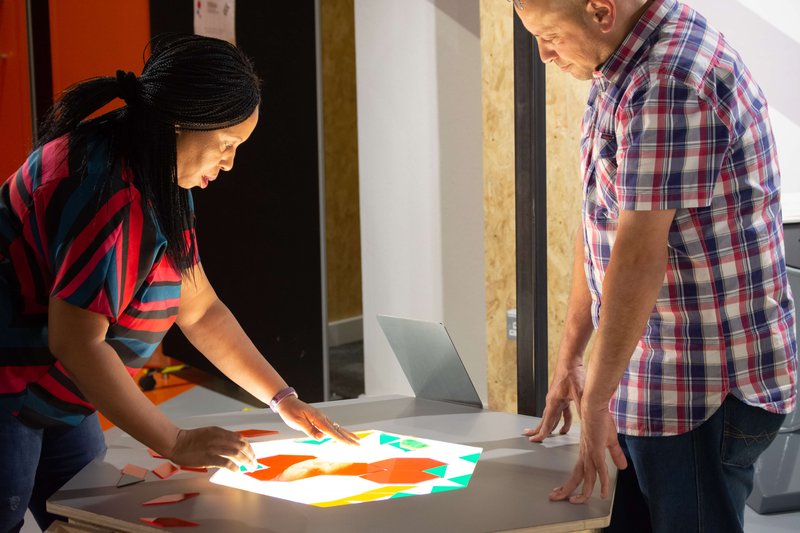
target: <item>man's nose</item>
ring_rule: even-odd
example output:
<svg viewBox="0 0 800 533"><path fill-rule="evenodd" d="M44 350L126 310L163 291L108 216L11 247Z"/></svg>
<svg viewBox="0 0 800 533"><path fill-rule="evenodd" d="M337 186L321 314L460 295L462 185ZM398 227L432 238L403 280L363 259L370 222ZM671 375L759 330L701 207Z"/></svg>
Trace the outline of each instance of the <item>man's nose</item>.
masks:
<svg viewBox="0 0 800 533"><path fill-rule="evenodd" d="M557 56L556 52L551 47L546 44L542 44L541 40L537 39L538 46L540 58L543 63L548 63L554 60Z"/></svg>

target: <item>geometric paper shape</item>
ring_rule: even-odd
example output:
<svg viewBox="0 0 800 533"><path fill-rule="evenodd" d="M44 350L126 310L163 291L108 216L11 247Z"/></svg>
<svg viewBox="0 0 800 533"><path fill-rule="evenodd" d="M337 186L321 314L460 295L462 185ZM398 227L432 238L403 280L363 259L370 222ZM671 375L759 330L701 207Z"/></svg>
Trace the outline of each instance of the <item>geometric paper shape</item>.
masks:
<svg viewBox="0 0 800 533"><path fill-rule="evenodd" d="M453 486L439 486L433 488L432 493L446 492L447 491L458 490L463 487Z"/></svg>
<svg viewBox="0 0 800 533"><path fill-rule="evenodd" d="M159 454L151 449L148 448L148 452L153 458L160 459L165 459L167 458Z"/></svg>
<svg viewBox="0 0 800 533"><path fill-rule="evenodd" d="M190 527L199 526L199 523L194 522L180 518L174 517L158 517L154 518L140 518L139 520L149 525L165 528L174 527Z"/></svg>
<svg viewBox="0 0 800 533"><path fill-rule="evenodd" d="M133 476L122 474L116 485L117 488L120 488L132 485L138 483L143 482L145 478L141 478Z"/></svg>
<svg viewBox="0 0 800 533"><path fill-rule="evenodd" d="M155 498L141 504L145 506L155 505L172 504L181 502L199 495L199 492L193 492L189 493L182 493L170 494Z"/></svg>
<svg viewBox="0 0 800 533"><path fill-rule="evenodd" d="M126 464L121 470L122 474L140 478L144 479L147 473L147 469L136 465L130 464Z"/></svg>
<svg viewBox="0 0 800 533"><path fill-rule="evenodd" d="M436 467L425 470L425 471L438 477L444 478L446 473L447 466L443 464L443 466Z"/></svg>
<svg viewBox="0 0 800 533"><path fill-rule="evenodd" d="M167 479L180 470L181 469L170 462L164 462L156 468L152 470L155 475L161 479Z"/></svg>
<svg viewBox="0 0 800 533"><path fill-rule="evenodd" d="M389 434L374 429L357 432L361 446L349 446L329 438L318 440L305 438L263 441L251 443L259 466L256 470L236 472L221 468L210 478L211 482L264 495L321 507L328 507L402 498L465 488L469 482L481 453L481 448L408 436Z"/></svg>
<svg viewBox="0 0 800 533"><path fill-rule="evenodd" d="M390 499L396 496L403 491L413 487L407 486L388 486L379 488L363 493L336 500L315 503L314 506L319 507L330 507L381 500Z"/></svg>
<svg viewBox="0 0 800 533"><path fill-rule="evenodd" d="M391 445L408 452L417 450L426 447L427 445L417 440L413 439L405 439L398 442L394 442L388 443Z"/></svg>
<svg viewBox="0 0 800 533"><path fill-rule="evenodd" d="M448 480L463 486L466 487L469 483L471 476L471 474L467 474L469 475L465 475L457 477L452 478L448 478Z"/></svg>
<svg viewBox="0 0 800 533"><path fill-rule="evenodd" d="M121 475L116 486L119 488L127 486L144 481L147 471L146 469L132 464L127 464L121 470Z"/></svg>
<svg viewBox="0 0 800 533"><path fill-rule="evenodd" d="M248 430L243 430L237 431L242 437L247 438L252 438L271 435L278 434L278 431L268 430L250 429L246 429Z"/></svg>
<svg viewBox="0 0 800 533"><path fill-rule="evenodd" d="M319 440L315 439L305 439L297 440L296 442L305 444L318 445L322 445L332 440L330 437L326 437Z"/></svg>

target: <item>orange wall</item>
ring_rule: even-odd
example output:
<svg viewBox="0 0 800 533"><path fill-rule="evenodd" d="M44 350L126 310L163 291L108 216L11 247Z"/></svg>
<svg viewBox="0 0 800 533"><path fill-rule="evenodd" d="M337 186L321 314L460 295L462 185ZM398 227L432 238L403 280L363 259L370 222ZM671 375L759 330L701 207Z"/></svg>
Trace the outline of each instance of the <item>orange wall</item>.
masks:
<svg viewBox="0 0 800 533"><path fill-rule="evenodd" d="M27 39L27 30L25 1L19 0L0 0L0 184L7 179L20 165L31 148L32 138Z"/></svg>
<svg viewBox="0 0 800 533"><path fill-rule="evenodd" d="M117 69L140 73L143 65L145 47L150 38L148 0L129 0L119 1L97 0L50 0L50 26L53 91L56 98L65 88L79 81L95 76L114 76ZM116 101L103 111L122 105L122 101Z"/></svg>

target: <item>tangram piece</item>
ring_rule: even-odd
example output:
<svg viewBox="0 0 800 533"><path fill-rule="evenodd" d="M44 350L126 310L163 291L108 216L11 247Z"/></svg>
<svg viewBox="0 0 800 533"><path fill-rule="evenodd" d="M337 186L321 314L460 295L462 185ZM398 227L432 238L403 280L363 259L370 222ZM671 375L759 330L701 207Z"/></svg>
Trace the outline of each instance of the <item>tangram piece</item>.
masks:
<svg viewBox="0 0 800 533"><path fill-rule="evenodd" d="M259 466L255 471L244 470L237 472L220 469L210 478L212 482L290 501L322 507L329 507L425 495L467 487L481 453L481 448L402 435L395 435L375 430L363 430L358 433L362 446L352 447L328 438L319 440L306 439L266 440L252 444Z"/></svg>
<svg viewBox="0 0 800 533"><path fill-rule="evenodd" d="M149 525L165 528L176 527L190 527L199 526L199 523L175 517L157 517L153 518L140 518L139 520Z"/></svg>
<svg viewBox="0 0 800 533"><path fill-rule="evenodd" d="M165 459L167 458L159 454L151 449L148 448L148 452L153 458L160 459Z"/></svg>
<svg viewBox="0 0 800 533"><path fill-rule="evenodd" d="M168 461L163 463L156 468L152 470L155 475L161 479L167 479L180 470L181 469Z"/></svg>
<svg viewBox="0 0 800 533"><path fill-rule="evenodd" d="M119 488L127 486L144 481L147 471L147 470L136 465L128 464L121 469L121 475L116 486Z"/></svg>
<svg viewBox="0 0 800 533"><path fill-rule="evenodd" d="M396 458L372 463L372 466L382 469L382 471L361 476L364 479L378 483L390 484L405 483L418 483L440 477L425 470L445 466L446 464L436 460L427 458Z"/></svg>
<svg viewBox="0 0 800 533"><path fill-rule="evenodd" d="M182 466L181 465L180 470L195 472L208 472L208 469L204 467L190 467Z"/></svg>
<svg viewBox="0 0 800 533"><path fill-rule="evenodd" d="M241 430L237 432L244 438L252 438L271 435L278 434L278 431L267 430L251 429Z"/></svg>
<svg viewBox="0 0 800 533"><path fill-rule="evenodd" d="M373 501L399 497L403 496L402 491L413 488L413 486L391 486L383 487L359 494L336 500L314 503L313 505L319 507L329 507ZM413 496L413 494L407 494L404 496Z"/></svg>
<svg viewBox="0 0 800 533"><path fill-rule="evenodd" d="M155 498L147 501L142 504L144 506L171 504L178 503L190 499L199 495L199 492L193 492L189 493L182 493L170 494Z"/></svg>
<svg viewBox="0 0 800 533"><path fill-rule="evenodd" d="M144 478L140 478L123 474L120 478L116 485L117 488L120 488L139 483L144 481Z"/></svg>

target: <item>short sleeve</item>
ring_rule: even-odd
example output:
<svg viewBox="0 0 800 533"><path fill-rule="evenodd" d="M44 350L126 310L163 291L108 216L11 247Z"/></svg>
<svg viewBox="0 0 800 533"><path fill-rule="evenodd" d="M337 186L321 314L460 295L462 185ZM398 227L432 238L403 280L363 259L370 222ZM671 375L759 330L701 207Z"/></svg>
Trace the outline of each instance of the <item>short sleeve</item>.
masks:
<svg viewBox="0 0 800 533"><path fill-rule="evenodd" d="M128 303L136 281L135 268L131 269L130 260L138 248L136 224L131 224L131 211L138 203L132 203L130 193L121 189L111 196L106 203L97 208L96 198L87 202L82 213L70 216L69 212L62 212L60 231L51 236L50 242L53 265L53 283L50 295L76 306L106 316L114 323Z"/></svg>
<svg viewBox="0 0 800 533"><path fill-rule="evenodd" d="M729 131L709 101L694 89L676 79L657 80L633 92L629 98L621 101L617 119L619 145L617 153L618 166L616 188L620 209L629 210L652 210L705 207L710 205L714 191L730 141Z"/></svg>

